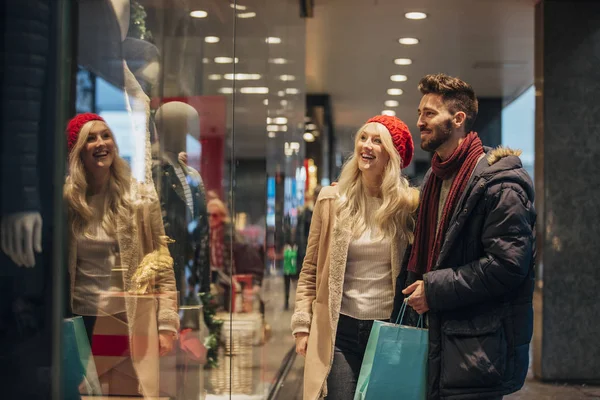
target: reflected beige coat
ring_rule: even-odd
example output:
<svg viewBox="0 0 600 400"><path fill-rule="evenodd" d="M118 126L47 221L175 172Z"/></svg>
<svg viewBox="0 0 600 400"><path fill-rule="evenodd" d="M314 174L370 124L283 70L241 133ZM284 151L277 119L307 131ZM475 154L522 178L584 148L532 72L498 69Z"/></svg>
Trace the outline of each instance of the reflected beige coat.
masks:
<svg viewBox="0 0 600 400"><path fill-rule="evenodd" d="M126 298L126 311L128 323L131 355L140 384L140 391L146 397L159 395L159 347L158 330L169 330L177 333L179 328L179 316L177 310L177 294L174 274L171 268L171 273L163 275L155 284L160 290L160 294L139 296L131 295ZM124 288L126 293L131 287L131 279L144 256L166 245L164 238L165 234L162 219L160 204L154 187L132 180L130 194L133 207L133 215L119 215L116 229L122 268L126 268L124 275ZM71 238L69 245L69 262L71 305L74 289L77 264L77 241Z"/></svg>
<svg viewBox="0 0 600 400"><path fill-rule="evenodd" d="M338 221L335 215L335 202L339 190L335 187L324 187L315 204L305 257L297 286L296 303L291 325L293 333L309 332L304 374L304 400L313 400L324 398L327 394L326 380L329 374L333 360L333 353L340 310L348 250L352 236L350 227L347 221ZM391 248L392 272L392 283L395 291L396 279L400 271L401 259L407 245L406 241L393 240Z"/></svg>

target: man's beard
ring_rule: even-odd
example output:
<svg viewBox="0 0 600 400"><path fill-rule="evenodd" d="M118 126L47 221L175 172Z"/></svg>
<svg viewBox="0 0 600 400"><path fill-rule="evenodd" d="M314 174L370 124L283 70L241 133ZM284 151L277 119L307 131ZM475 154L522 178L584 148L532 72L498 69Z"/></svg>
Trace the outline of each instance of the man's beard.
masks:
<svg viewBox="0 0 600 400"><path fill-rule="evenodd" d="M426 134L426 138L421 140L421 148L426 151L430 152L434 152L442 145L449 140L452 135L452 120L448 119L447 121L429 129L424 130L431 130L431 134Z"/></svg>

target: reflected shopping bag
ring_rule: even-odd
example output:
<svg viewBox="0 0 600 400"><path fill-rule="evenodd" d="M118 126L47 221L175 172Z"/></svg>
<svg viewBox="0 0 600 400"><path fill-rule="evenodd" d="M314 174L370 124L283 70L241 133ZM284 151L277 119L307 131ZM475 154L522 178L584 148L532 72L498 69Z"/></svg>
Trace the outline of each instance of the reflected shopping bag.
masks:
<svg viewBox="0 0 600 400"><path fill-rule="evenodd" d="M85 392L91 395L100 394L100 387L96 370L90 346L82 317L63 319L63 354L62 358L63 366L63 378L64 396L65 400L75 399L80 400L80 386L83 385Z"/></svg>
<svg viewBox="0 0 600 400"><path fill-rule="evenodd" d="M406 303L403 303L396 324L375 322L372 329L363 361L354 400L370 400L403 399L418 400L426 398L428 345L428 331L423 328L423 319L420 315L417 327L401 325L406 309Z"/></svg>

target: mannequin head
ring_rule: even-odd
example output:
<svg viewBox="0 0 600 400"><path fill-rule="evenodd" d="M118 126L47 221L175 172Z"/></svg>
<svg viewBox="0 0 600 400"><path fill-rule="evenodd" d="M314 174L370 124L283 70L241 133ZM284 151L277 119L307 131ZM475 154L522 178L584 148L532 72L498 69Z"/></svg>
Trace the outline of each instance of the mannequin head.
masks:
<svg viewBox="0 0 600 400"><path fill-rule="evenodd" d="M164 147L164 151L177 155L181 152L186 152L186 138L188 134L195 138L199 138L200 124L198 113L193 107L185 103L175 101L164 104L157 110L155 120L159 139Z"/></svg>

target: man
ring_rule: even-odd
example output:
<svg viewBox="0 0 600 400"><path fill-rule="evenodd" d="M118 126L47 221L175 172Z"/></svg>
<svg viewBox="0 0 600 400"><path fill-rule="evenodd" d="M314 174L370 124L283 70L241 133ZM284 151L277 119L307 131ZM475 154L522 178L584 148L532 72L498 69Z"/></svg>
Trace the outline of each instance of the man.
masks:
<svg viewBox="0 0 600 400"><path fill-rule="evenodd" d="M493 150L484 148L476 133L471 131L478 109L478 103L472 87L458 78L438 74L425 76L418 86L423 96L418 110L422 149L433 153L432 167L424 179L413 246L407 252L398 280L392 321L396 318L405 296L409 306L419 314L427 313L429 332L428 378L428 399L498 399L521 388L528 370L528 355L533 326L532 298L534 285L535 229L534 191L532 181L523 168L517 152L501 147ZM412 311L404 323L414 324L417 316Z"/></svg>

